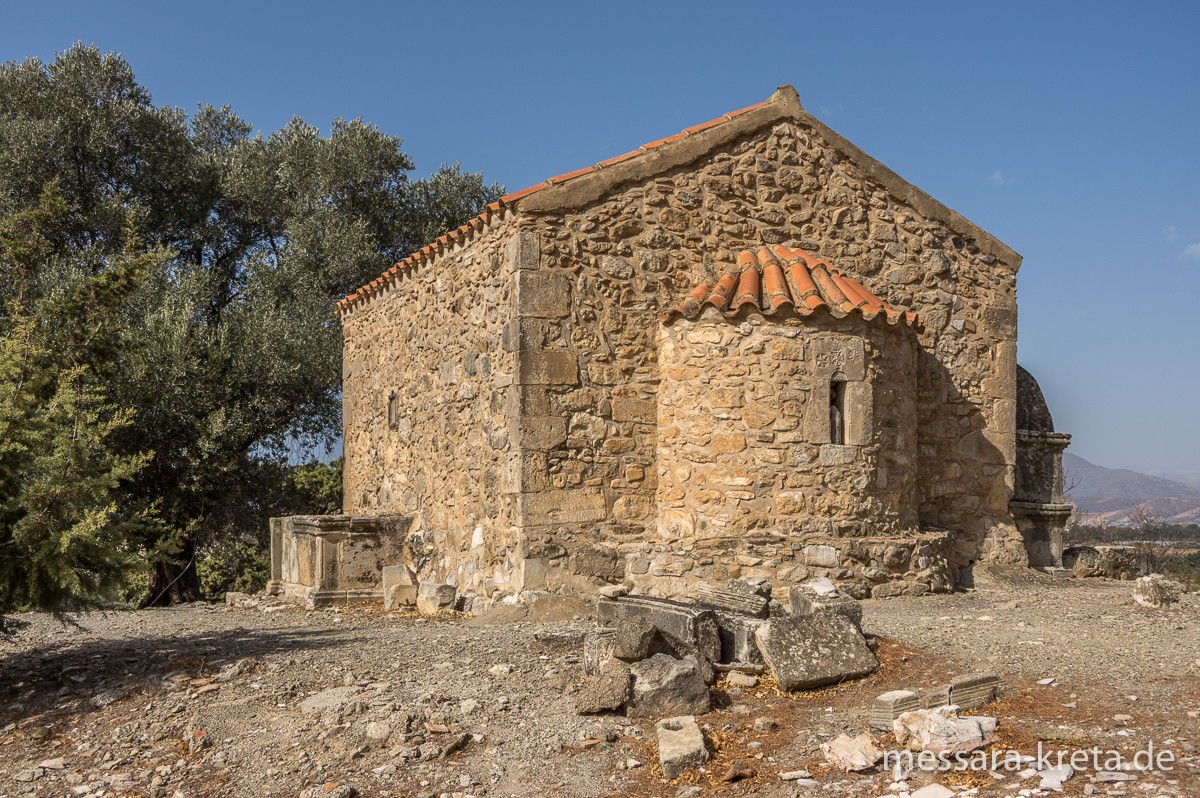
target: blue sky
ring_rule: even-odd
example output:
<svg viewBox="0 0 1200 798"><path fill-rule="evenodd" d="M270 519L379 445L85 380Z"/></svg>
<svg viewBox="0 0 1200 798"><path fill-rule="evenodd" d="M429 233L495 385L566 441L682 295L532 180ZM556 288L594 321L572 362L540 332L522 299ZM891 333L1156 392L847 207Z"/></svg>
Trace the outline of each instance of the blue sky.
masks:
<svg viewBox="0 0 1200 798"><path fill-rule="evenodd" d="M419 4L346 2L62 3L8 4L0 30L0 59L49 58L78 40L124 54L157 102L192 110L199 103L227 104L266 133L296 115L325 128L335 117L360 117L403 139L420 175L453 160L515 190L767 98L780 83L795 84L805 107L876 158L1019 251L1020 361L1040 379L1059 429L1075 434L1071 451L1102 465L1200 480L1200 361L1194 311L1200 299L1200 50L1195 45L1200 5L1192 3L871 3L491 3Z"/></svg>

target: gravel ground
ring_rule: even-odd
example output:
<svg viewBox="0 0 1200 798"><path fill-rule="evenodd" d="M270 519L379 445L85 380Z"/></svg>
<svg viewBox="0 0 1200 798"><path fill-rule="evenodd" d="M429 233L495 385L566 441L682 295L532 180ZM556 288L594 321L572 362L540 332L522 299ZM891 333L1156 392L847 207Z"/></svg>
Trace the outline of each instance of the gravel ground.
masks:
<svg viewBox="0 0 1200 798"><path fill-rule="evenodd" d="M717 684L714 711L699 718L715 757L707 767L665 784L655 759L653 721L575 715L571 693L581 677L581 636L593 625L586 601L547 596L528 608L502 608L482 617L430 619L360 607L308 612L267 602L251 609L208 605L74 617L68 627L46 616L23 616L30 624L15 640L0 643L0 796L142 796L192 798L211 796L553 796L899 796L932 780L983 797L1037 795L1038 780L1007 773L914 774L898 785L889 773L844 774L827 769L818 745L843 732L859 734L874 695L895 688L928 689L962 673L998 672L1010 686L1002 700L974 711L1001 719L996 747L1035 754L1037 744L1067 750L1096 746L1131 754L1150 743L1177 756L1173 771L1136 772L1134 781L1096 784L1086 772L1065 783L1064 795L1200 796L1200 603L1195 595L1167 610L1133 605L1130 583L1055 579L1025 571L978 574L975 589L954 595L865 601L864 630L876 636L881 669L868 678L820 691L781 695L768 678L752 689ZM808 769L817 785L799 788L779 773ZM755 774L732 784L721 781L736 761ZM875 734L884 749L890 735Z"/></svg>

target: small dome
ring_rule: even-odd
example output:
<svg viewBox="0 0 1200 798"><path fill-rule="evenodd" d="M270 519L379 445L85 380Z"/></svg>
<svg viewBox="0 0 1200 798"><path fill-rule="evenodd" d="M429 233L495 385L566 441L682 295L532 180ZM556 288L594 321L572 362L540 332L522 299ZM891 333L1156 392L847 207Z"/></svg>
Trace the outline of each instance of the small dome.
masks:
<svg viewBox="0 0 1200 798"><path fill-rule="evenodd" d="M1017 429L1022 431L1041 432L1054 432L1053 420L1039 384L1032 374L1017 364Z"/></svg>

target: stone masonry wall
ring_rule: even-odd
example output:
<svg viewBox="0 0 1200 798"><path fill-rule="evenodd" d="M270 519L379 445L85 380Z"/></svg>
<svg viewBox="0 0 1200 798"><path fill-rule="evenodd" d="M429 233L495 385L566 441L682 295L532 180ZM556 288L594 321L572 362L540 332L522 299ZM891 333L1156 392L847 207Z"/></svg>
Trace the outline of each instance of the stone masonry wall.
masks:
<svg viewBox="0 0 1200 798"><path fill-rule="evenodd" d="M1014 403L1016 330L1015 263L1004 263L938 221L926 218L840 151L820 128L787 121L732 143L690 165L628 185L580 209L565 213L521 214L530 249L537 249L538 276L556 282L565 304L561 315L535 333L553 347L564 379L526 394L526 405L553 433L523 469L529 555L545 562L553 584L637 576L666 565L662 542L657 540L656 401L660 383L657 312L671 306L705 277L720 274L742 249L773 243L793 244L829 259L893 304L916 311L925 318L915 399L921 436L917 451L916 500L919 524L955 544L949 555L957 567L981 557L1023 562L1022 544L1009 512L1015 456Z"/></svg>
<svg viewBox="0 0 1200 798"><path fill-rule="evenodd" d="M496 219L472 241L401 277L368 303L344 315L344 397L345 513L356 515L400 514L415 516L405 544L404 557L422 578L448 582L489 594L494 587L510 588L519 538L516 424L516 352L503 346L511 326L515 268L505 249L514 232L510 223Z"/></svg>
<svg viewBox="0 0 1200 798"><path fill-rule="evenodd" d="M730 321L711 309L696 323L681 319L664 328L660 350L658 474L659 539L689 549L684 556L653 566L660 591L664 575L679 579L678 593L692 580L718 579L732 567L789 582L822 568L824 573L883 583L908 577L945 584L944 559L916 562L921 540L915 502L916 482L915 333L910 329L866 322L856 315L839 320L823 313L802 320L793 315L765 319L758 313ZM844 445L831 443L830 381L839 381L844 393Z"/></svg>

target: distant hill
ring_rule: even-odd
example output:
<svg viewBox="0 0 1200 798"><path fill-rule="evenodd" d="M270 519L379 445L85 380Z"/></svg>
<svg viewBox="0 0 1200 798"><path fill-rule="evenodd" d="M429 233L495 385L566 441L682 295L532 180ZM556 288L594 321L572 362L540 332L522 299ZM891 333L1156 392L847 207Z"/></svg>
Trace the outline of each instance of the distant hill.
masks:
<svg viewBox="0 0 1200 798"><path fill-rule="evenodd" d="M1127 525L1132 523L1130 517L1137 508L1144 505L1149 513L1167 523L1185 524L1200 523L1200 487L1124 469L1110 469L1096 465L1069 452L1064 454L1065 485L1070 488L1068 499L1076 504L1080 513L1111 525Z"/></svg>

